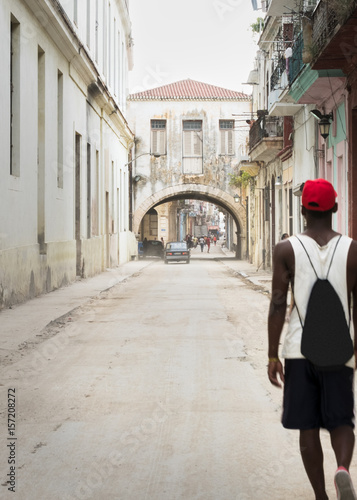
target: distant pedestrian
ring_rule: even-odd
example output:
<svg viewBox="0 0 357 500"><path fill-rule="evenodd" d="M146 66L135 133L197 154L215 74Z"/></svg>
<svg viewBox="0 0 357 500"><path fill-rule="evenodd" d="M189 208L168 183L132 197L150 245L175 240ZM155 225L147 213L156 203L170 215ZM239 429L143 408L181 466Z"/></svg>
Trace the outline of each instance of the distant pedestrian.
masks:
<svg viewBox="0 0 357 500"><path fill-rule="evenodd" d="M211 241L209 235L206 240L207 248L207 253L211 252L210 251L210 245Z"/></svg>
<svg viewBox="0 0 357 500"><path fill-rule="evenodd" d="M201 248L201 252L203 252L204 244L205 246L205 241L203 236L201 236L199 240L199 243Z"/></svg>
<svg viewBox="0 0 357 500"><path fill-rule="evenodd" d="M145 237L143 241L143 257L145 258L147 253L148 247L148 241L146 237Z"/></svg>
<svg viewBox="0 0 357 500"><path fill-rule="evenodd" d="M214 245L216 246L217 238L218 237L214 236L213 241L214 241Z"/></svg>
<svg viewBox="0 0 357 500"><path fill-rule="evenodd" d="M283 233L281 239L282 240L288 239L289 238L289 234L287 233Z"/></svg>

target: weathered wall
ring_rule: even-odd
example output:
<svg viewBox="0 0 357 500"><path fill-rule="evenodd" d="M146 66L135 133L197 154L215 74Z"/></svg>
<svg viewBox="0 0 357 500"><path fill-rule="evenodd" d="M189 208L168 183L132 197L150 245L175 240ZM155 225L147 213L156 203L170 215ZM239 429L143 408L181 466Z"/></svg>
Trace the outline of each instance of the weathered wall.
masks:
<svg viewBox="0 0 357 500"><path fill-rule="evenodd" d="M137 159L133 167L133 176L139 175L140 179L134 186L134 225L133 230L137 232L142 218L146 212L153 204L153 200L164 201L166 197L174 197L185 192L194 199L196 195L205 195L213 203L220 204L234 214L242 227L245 223L245 217L235 205L233 200L236 190L229 185L230 179L229 175L238 164L240 159L239 152L240 146L246 142L247 130L241 128L241 123L236 121L234 155L220 155L220 140L219 119L232 120L235 114L250 112L251 101L188 100L168 101L154 100L150 101L128 101L128 115L136 137L135 157L150 151L150 120L155 119L167 119L167 155L156 158L147 155ZM191 175L183 174L182 167L182 120L202 120L203 128L203 170L201 175Z"/></svg>
<svg viewBox="0 0 357 500"><path fill-rule="evenodd" d="M124 100L119 85L119 74L108 73L109 61L104 65L103 46L99 43L98 66L94 64L95 15L91 16L91 42L86 37L86 5L79 1L77 26L49 3L43 0L13 1L0 2L0 24L3 40L0 49L2 65L2 77L0 81L0 99L3 104L0 125L0 146L3 160L0 164L0 308L19 302L59 287L74 280L77 275L90 276L100 272L108 266L129 260L134 249L133 240L126 234L129 230L128 191L129 176L126 164L133 136L119 106ZM113 4L112 15L124 21L121 26L124 43L129 26L127 17L121 14L122 0ZM12 126L12 148L10 137L10 85L14 88L13 109L17 117ZM10 52L11 39L13 44L13 61L14 73L10 74ZM117 71L128 72L127 55ZM10 167L10 149L15 157L15 170ZM80 40L83 35L87 44L81 46ZM80 188L76 198L76 185L80 180ZM77 246L81 249L77 260ZM73 14L73 5L67 12Z"/></svg>

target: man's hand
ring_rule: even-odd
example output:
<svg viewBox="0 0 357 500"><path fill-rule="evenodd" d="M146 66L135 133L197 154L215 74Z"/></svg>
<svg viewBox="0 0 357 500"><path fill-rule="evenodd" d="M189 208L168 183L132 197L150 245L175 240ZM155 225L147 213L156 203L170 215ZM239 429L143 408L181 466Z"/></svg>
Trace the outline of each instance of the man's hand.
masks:
<svg viewBox="0 0 357 500"><path fill-rule="evenodd" d="M284 383L285 382L283 366L279 359L276 361L269 361L268 368L268 376L271 383L276 386L280 388L282 387L282 383Z"/></svg>

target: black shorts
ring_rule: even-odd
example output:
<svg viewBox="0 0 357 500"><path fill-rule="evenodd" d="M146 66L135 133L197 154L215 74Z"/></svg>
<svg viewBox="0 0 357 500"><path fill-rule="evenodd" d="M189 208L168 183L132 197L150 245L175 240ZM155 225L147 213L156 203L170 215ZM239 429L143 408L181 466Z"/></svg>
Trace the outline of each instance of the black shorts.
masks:
<svg viewBox="0 0 357 500"><path fill-rule="evenodd" d="M305 430L317 428L323 428L331 430L343 425L348 425L354 427L354 369L345 366L335 371L318 371L312 363L305 359L285 359L285 377L282 424L285 428Z"/></svg>

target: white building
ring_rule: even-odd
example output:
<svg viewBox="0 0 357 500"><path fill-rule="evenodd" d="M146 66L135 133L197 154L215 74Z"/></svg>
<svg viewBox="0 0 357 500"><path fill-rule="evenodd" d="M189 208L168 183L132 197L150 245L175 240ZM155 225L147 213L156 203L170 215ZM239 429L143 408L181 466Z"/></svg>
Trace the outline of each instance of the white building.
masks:
<svg viewBox="0 0 357 500"><path fill-rule="evenodd" d="M57 288L79 276L89 276L128 260L136 250L135 236L129 231L128 152L133 142L133 135L125 118L127 74L131 66L131 48L130 23L127 0L96 0L86 2L75 0L5 0L0 3L2 77L0 83L0 98L2 113L0 125L0 145L2 156L0 171L0 308Z"/></svg>
<svg viewBox="0 0 357 500"><path fill-rule="evenodd" d="M137 159L133 165L134 224L140 238L155 239L162 236L172 238L181 231L177 231L177 200L200 199L220 206L233 216L238 227L230 235L231 249L237 249L237 255L244 256L246 249L246 209L240 204L235 204L234 199L237 189L229 185L230 175L237 168L246 145L248 130L245 120L251 116L251 97L245 94L188 79L130 95L128 99L128 116L135 135L135 155ZM189 227L185 222L186 231Z"/></svg>

